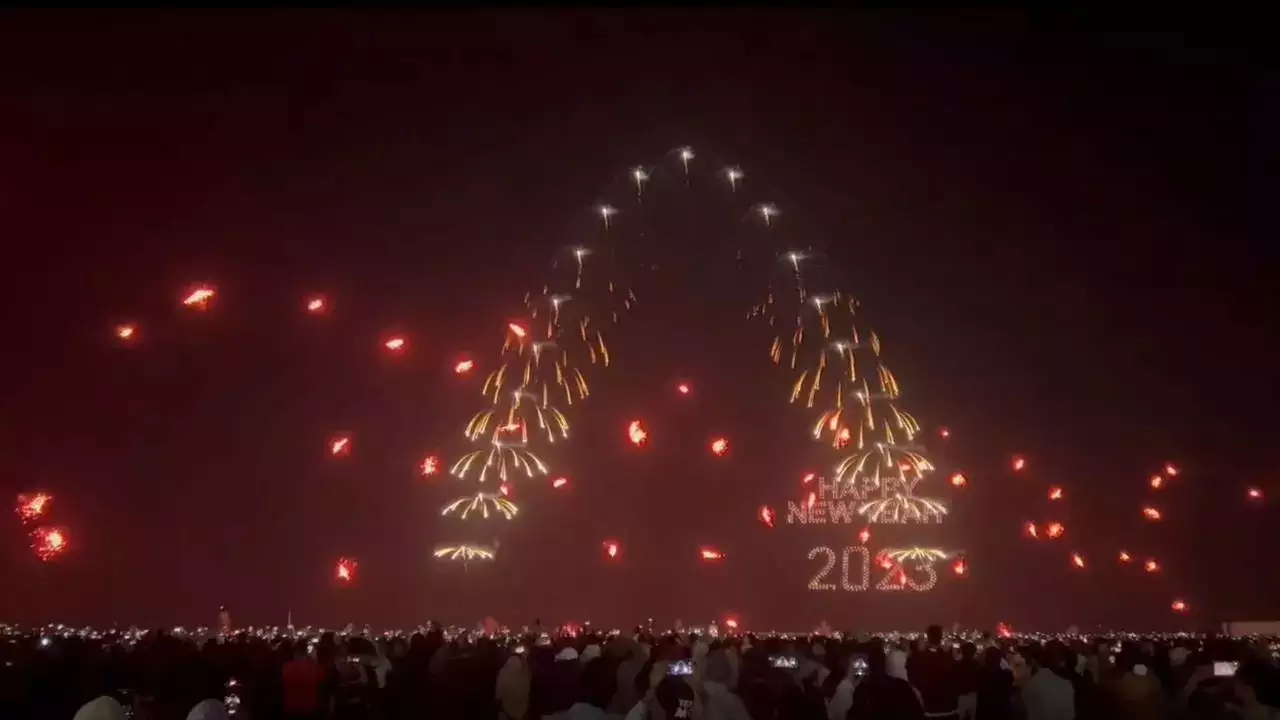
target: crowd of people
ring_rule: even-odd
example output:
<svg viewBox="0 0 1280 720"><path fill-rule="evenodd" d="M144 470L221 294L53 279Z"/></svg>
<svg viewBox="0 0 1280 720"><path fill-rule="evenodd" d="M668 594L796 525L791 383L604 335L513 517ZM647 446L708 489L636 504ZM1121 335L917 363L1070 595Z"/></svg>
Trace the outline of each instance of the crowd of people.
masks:
<svg viewBox="0 0 1280 720"><path fill-rule="evenodd" d="M407 636L237 634L205 640L158 631L127 641L119 635L83 636L11 635L1 648L0 717L6 720L217 720L230 717L251 720L598 720L767 720L1142 720L1162 718L1280 720L1280 678L1272 647L1260 640L1220 638L1087 638L947 637L936 625L920 636L855 636L836 633L803 637L742 635L648 634L446 633L433 629Z"/></svg>

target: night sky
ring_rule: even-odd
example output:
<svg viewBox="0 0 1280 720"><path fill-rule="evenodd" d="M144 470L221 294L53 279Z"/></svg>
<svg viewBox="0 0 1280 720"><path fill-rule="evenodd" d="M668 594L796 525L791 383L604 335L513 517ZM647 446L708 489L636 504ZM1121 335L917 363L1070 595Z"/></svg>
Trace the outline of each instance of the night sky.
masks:
<svg viewBox="0 0 1280 720"><path fill-rule="evenodd" d="M1053 14L509 13L6 13L0 26L0 233L6 250L0 285L0 491L50 490L57 498L49 520L70 528L74 547L56 563L39 563L15 514L0 515L0 620L154 624L211 622L224 603L241 623L364 623L395 626L493 616L502 621L697 622L734 613L750 626L916 628L934 622L1060 629L1070 624L1179 627L1275 617L1275 511L1244 498L1252 484L1280 500L1272 426L1279 362L1266 206L1276 188L1276 90L1249 32L1196 20L1117 21ZM754 509L798 498L798 476L825 461L767 356L768 338L744 313L764 287L734 267L743 217L715 204L724 187L696 186L651 208L662 229L627 247L640 303L617 331L615 365L592 375L592 397L572 414L576 436L549 459L572 487L518 486L522 515L502 530L498 561L461 567L431 560L435 544L483 531L439 520L438 507L456 493L447 477L417 477L425 453L458 456L463 423L480 406L479 377L455 378L450 367L464 353L490 365L525 292L546 283L552 258L596 228L592 205L625 202L628 166L672 164L671 149L688 144L703 162L740 164L753 197L778 203L787 233L824 250L826 268L857 293L882 338L908 407L928 429L951 428L935 482L954 507L943 526L884 532L966 550L972 577L944 576L932 593L810 593L809 547L850 545L859 526L764 529ZM1049 519L1049 485L1066 487L1063 541L1036 544L1019 536L1023 521ZM1155 499L1167 519L1145 525L1146 478L1169 459L1185 472ZM206 280L220 295L205 315L180 309L182 288ZM1164 563L1159 577L1115 564L1119 547ZM338 555L360 559L355 586L335 589L331 576ZM645 451L626 444L624 425L642 417L655 437ZM353 433L353 456L335 463L325 443L338 430ZM307 317L300 303L312 291L333 299L329 317ZM140 323L138 345L121 349L111 329L125 319ZM390 358L379 344L392 331L408 337L407 353ZM729 458L711 459L705 443L718 433L734 442ZM695 557L699 544L717 545L729 558L710 567ZM972 485L953 493L943 478L957 467ZM1031 459L1026 478L1008 473L1012 453ZM619 562L603 561L604 538L623 543ZM1086 572L1068 567L1071 549L1090 557ZM1174 596L1193 604L1187 616L1169 612ZM695 384L692 398L675 395L680 378Z"/></svg>

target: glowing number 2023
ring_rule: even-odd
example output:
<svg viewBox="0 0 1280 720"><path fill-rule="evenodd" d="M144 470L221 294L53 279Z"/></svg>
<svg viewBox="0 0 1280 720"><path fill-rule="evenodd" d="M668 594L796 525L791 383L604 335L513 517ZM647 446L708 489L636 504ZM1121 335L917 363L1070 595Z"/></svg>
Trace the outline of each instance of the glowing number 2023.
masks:
<svg viewBox="0 0 1280 720"><path fill-rule="evenodd" d="M870 569L872 562L869 550L863 546L850 546L844 548L841 555L842 567L840 587L845 591L856 592L867 590L870 586ZM918 583L908 576L901 564L896 563L887 570L885 577L876 584L876 589L885 591L908 589L921 592L931 590L937 580L937 574L931 563L922 563L916 568L926 574L927 578L924 583ZM812 560L825 555L826 561L809 583L808 589L818 591L833 591L837 589L837 584L825 580L836 564L836 554L834 550L824 545L810 550L808 558ZM854 572L857 577L857 583L850 580L850 560L853 555L859 556L858 566Z"/></svg>

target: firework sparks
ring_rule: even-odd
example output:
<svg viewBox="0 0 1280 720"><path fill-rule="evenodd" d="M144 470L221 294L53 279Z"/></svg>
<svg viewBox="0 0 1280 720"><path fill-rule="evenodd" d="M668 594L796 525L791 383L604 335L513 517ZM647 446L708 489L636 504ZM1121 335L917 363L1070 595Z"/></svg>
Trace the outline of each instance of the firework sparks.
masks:
<svg viewBox="0 0 1280 720"><path fill-rule="evenodd" d="M911 561L923 563L931 563L947 559L950 555L946 551L936 548L913 547L900 549L889 549L882 551L883 555L900 564Z"/></svg>
<svg viewBox="0 0 1280 720"><path fill-rule="evenodd" d="M1014 472L1021 472L1026 468L1027 464L1026 458L1020 455L1015 455L1011 461L1011 467Z"/></svg>
<svg viewBox="0 0 1280 720"><path fill-rule="evenodd" d="M1024 530L1027 536L1033 539L1039 539L1039 535L1037 527L1034 522L1027 522L1024 527Z"/></svg>
<svg viewBox="0 0 1280 720"><path fill-rule="evenodd" d="M628 424L627 431L628 437L632 445L641 446L647 443L648 439L648 433L640 420L633 420Z"/></svg>
<svg viewBox="0 0 1280 720"><path fill-rule="evenodd" d="M689 174L689 161L696 157L692 148L686 146L679 149L678 153L683 166L684 172L686 176Z"/></svg>
<svg viewBox="0 0 1280 720"><path fill-rule="evenodd" d="M617 209L609 205L605 204L597 207L597 210L607 231L611 225L611 218L617 213Z"/></svg>
<svg viewBox="0 0 1280 720"><path fill-rule="evenodd" d="M1146 520L1154 522L1162 520L1162 515L1160 511L1153 507L1148 506L1143 508L1142 509L1142 515Z"/></svg>
<svg viewBox="0 0 1280 720"><path fill-rule="evenodd" d="M778 216L781 212L771 203L762 203L757 206L757 210L767 226L771 225L772 219Z"/></svg>
<svg viewBox="0 0 1280 720"><path fill-rule="evenodd" d="M603 544L604 551L607 557L611 559L616 559L620 552L620 545L615 541L605 541Z"/></svg>
<svg viewBox="0 0 1280 720"><path fill-rule="evenodd" d="M860 543L864 545L870 540L871 534L869 528L865 527L858 533L857 537Z"/></svg>
<svg viewBox="0 0 1280 720"><path fill-rule="evenodd" d="M1078 553L1073 553L1071 556L1071 563L1077 568L1083 569L1085 566L1085 561L1082 555Z"/></svg>
<svg viewBox="0 0 1280 720"><path fill-rule="evenodd" d="M332 438L329 443L329 450L332 457L346 457L350 455L352 441L350 435L338 435Z"/></svg>
<svg viewBox="0 0 1280 720"><path fill-rule="evenodd" d="M730 630L737 630L739 626L739 622L733 618L727 618L725 621L725 626Z"/></svg>
<svg viewBox="0 0 1280 720"><path fill-rule="evenodd" d="M631 176L636 187L638 197L642 196L644 187L649 179L649 173L645 168L637 166L631 170Z"/></svg>
<svg viewBox="0 0 1280 720"><path fill-rule="evenodd" d="M470 373L474 369L475 365L474 361L469 359L461 360L456 363L453 370L455 374L462 375Z"/></svg>
<svg viewBox="0 0 1280 720"><path fill-rule="evenodd" d="M745 176L743 171L739 168L735 166L725 167L723 173L730 183L731 191L736 192L738 182Z"/></svg>
<svg viewBox="0 0 1280 720"><path fill-rule="evenodd" d="M1181 613L1186 613L1189 609L1189 605L1184 600L1176 599L1171 604L1171 608L1174 612Z"/></svg>
<svg viewBox="0 0 1280 720"><path fill-rule="evenodd" d="M38 519L44 516L53 500L53 496L46 492L18 493L15 507L15 511L23 523Z"/></svg>
<svg viewBox="0 0 1280 720"><path fill-rule="evenodd" d="M521 325L517 323L512 322L508 324L508 330L513 336L519 340L526 339L528 331Z"/></svg>
<svg viewBox="0 0 1280 720"><path fill-rule="evenodd" d="M704 547L699 550L699 555L702 560L708 562L713 562L721 560L725 557L723 553L714 547Z"/></svg>
<svg viewBox="0 0 1280 720"><path fill-rule="evenodd" d="M1173 477L1178 475L1180 471L1174 464L1170 462L1166 462L1163 468L1164 474L1170 477Z"/></svg>
<svg viewBox="0 0 1280 720"><path fill-rule="evenodd" d="M758 511L758 519L769 528L774 528L776 521L776 515L773 509L767 506L761 506Z"/></svg>
<svg viewBox="0 0 1280 720"><path fill-rule="evenodd" d="M482 483L495 473L500 481L505 482L519 472L530 478L548 473L548 467L536 454L524 447L524 442L519 438L512 440L503 440L499 429L487 449L477 449L462 456L450 467L450 474L456 477L466 479L472 470L478 469L478 481Z"/></svg>
<svg viewBox="0 0 1280 720"><path fill-rule="evenodd" d="M384 341L383 346L389 351L393 353L400 353L406 348L406 339L402 336L396 335L398 336L393 336Z"/></svg>
<svg viewBox="0 0 1280 720"><path fill-rule="evenodd" d="M67 550L69 543L68 535L65 529L60 527L39 527L32 534L32 548L37 556L41 561L48 562L60 556Z"/></svg>
<svg viewBox="0 0 1280 720"><path fill-rule="evenodd" d="M1050 488L1048 496L1049 500L1054 501L1063 499L1064 495L1063 488L1055 486Z"/></svg>
<svg viewBox="0 0 1280 720"><path fill-rule="evenodd" d="M327 310L327 300L321 295L312 295L305 301L305 308L308 313L314 315L324 314Z"/></svg>
<svg viewBox="0 0 1280 720"><path fill-rule="evenodd" d="M1152 475L1149 479L1149 485L1151 489L1155 490L1162 489L1164 482L1164 477L1160 475Z"/></svg>
<svg viewBox="0 0 1280 720"><path fill-rule="evenodd" d="M337 581L344 584L350 584L355 580L358 563L356 560L345 557L340 557L335 564L334 576Z"/></svg>
<svg viewBox="0 0 1280 720"><path fill-rule="evenodd" d="M959 557L952 565L952 570L955 575L961 577L966 576L968 571L968 565L966 559L963 557Z"/></svg>
<svg viewBox="0 0 1280 720"><path fill-rule="evenodd" d="M439 472L440 460L438 456L431 455L424 458L419 467L421 475L425 477L433 476Z"/></svg>
<svg viewBox="0 0 1280 720"><path fill-rule="evenodd" d="M1265 497L1263 491L1257 487L1251 487L1247 489L1246 496L1251 500L1261 500Z"/></svg>
<svg viewBox="0 0 1280 720"><path fill-rule="evenodd" d="M967 486L968 482L966 477L963 473L957 472L952 474L950 481L953 486L959 488Z"/></svg>
<svg viewBox="0 0 1280 720"><path fill-rule="evenodd" d="M1047 534L1050 539L1057 539L1062 537L1065 532L1065 526L1059 522L1052 522L1047 525Z"/></svg>
<svg viewBox="0 0 1280 720"><path fill-rule="evenodd" d="M950 430L946 427L941 427L938 431L939 436L943 439L948 439L950 436Z"/></svg>
<svg viewBox="0 0 1280 720"><path fill-rule="evenodd" d="M566 477L557 477L552 481L552 485L553 489L559 489L564 487L568 485L569 481Z"/></svg>
<svg viewBox="0 0 1280 720"><path fill-rule="evenodd" d="M501 494L479 492L472 496L463 497L453 501L443 507L440 514L445 517L455 515L460 519L464 520L474 513L484 519L488 519L491 512L498 514L508 520L514 519L518 512L518 507Z"/></svg>
<svg viewBox="0 0 1280 720"><path fill-rule="evenodd" d="M494 560L495 552L491 549L480 546L464 544L438 547L433 552L433 556L437 559L466 562L477 560Z"/></svg>
<svg viewBox="0 0 1280 720"><path fill-rule="evenodd" d="M1154 559L1148 559L1144 564L1144 570L1149 573L1154 573L1159 572L1161 568L1158 562Z"/></svg>
<svg viewBox="0 0 1280 720"><path fill-rule="evenodd" d="M1133 557L1126 551L1122 549L1119 553L1118 558L1120 563L1125 564L1131 563Z"/></svg>
<svg viewBox="0 0 1280 720"><path fill-rule="evenodd" d="M889 497L864 503L858 507L858 513L866 517L871 522L901 523L912 522L924 523L938 520L949 512L943 503L931 499L911 496L905 493L895 493Z"/></svg>
<svg viewBox="0 0 1280 720"><path fill-rule="evenodd" d="M710 449L713 454L717 456L724 456L728 451L729 447L729 443L727 439L721 437L713 440L710 444Z"/></svg>
<svg viewBox="0 0 1280 720"><path fill-rule="evenodd" d="M816 477L816 473L808 472L801 479L802 485L806 485L813 481Z"/></svg>
<svg viewBox="0 0 1280 720"><path fill-rule="evenodd" d="M682 382L677 385L677 392L681 395L690 395L692 391L691 385L686 382Z"/></svg>
<svg viewBox="0 0 1280 720"><path fill-rule="evenodd" d="M212 300L216 294L216 290L210 286L201 285L191 288L182 300L182 304L186 307L199 311L207 310Z"/></svg>
<svg viewBox="0 0 1280 720"><path fill-rule="evenodd" d="M137 326L132 323L123 323L115 326L114 331L115 337L123 343L129 343L136 339L137 335Z"/></svg>
<svg viewBox="0 0 1280 720"><path fill-rule="evenodd" d="M807 494L806 501L806 510L811 511L816 506L817 498L817 493L812 491Z"/></svg>

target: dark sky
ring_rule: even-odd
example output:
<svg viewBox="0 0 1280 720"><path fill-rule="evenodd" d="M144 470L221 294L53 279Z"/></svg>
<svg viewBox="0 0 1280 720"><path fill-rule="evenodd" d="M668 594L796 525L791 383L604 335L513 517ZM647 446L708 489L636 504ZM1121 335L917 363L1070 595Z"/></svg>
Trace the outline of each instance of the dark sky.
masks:
<svg viewBox="0 0 1280 720"><path fill-rule="evenodd" d="M1142 26L1047 14L523 13L519 14L281 13L6 13L0 26L0 234L2 238L0 484L6 496L41 487L58 495L51 519L72 529L75 548L56 564L37 563L15 515L0 522L0 619L154 623L210 621L225 602L243 622L364 622L403 626L426 618L630 622L646 616L693 621L737 612L749 625L915 627L930 621L1051 628L1097 623L1160 626L1275 617L1274 511L1245 503L1247 485L1274 486L1277 352L1268 204L1276 186L1276 92L1249 27L1144 17ZM460 427L483 400L448 368L461 352L493 360L503 324L546 279L549 260L592 228L590 205L618 198L627 166L670 163L669 150L684 144L748 171L747 189L782 206L789 233L828 250L827 266L862 298L917 418L954 432L940 463L972 477L946 524L919 536L969 553L972 578L945 578L931 594L810 593L810 546L850 544L855 527L763 529L751 516L761 502L783 505L815 454L767 361L766 340L733 303L759 290L731 269L741 215L717 217L711 188L695 188L633 252L661 269L636 280L642 303L617 335L618 359L573 418L579 435L553 459L575 482L564 494L529 486L495 564L463 568L431 562L430 548L465 532L436 518L449 481L417 479L413 466L428 451L457 455ZM1020 523L1047 515L1046 487L1066 486L1068 539L1046 547L1019 538ZM1153 528L1138 518L1147 476L1170 458L1186 471L1158 501L1168 520ZM222 293L208 315L180 313L174 300L186 282L213 281ZM1164 562L1160 578L1114 567L1120 546ZM299 312L300 298L319 289L334 298L334 313L319 323ZM361 561L356 587L331 588L332 562L344 553ZM656 438L643 454L624 444L622 427L643 416ZM324 443L338 429L355 434L354 456L335 464ZM122 351L110 335L121 318L141 322L142 343ZM391 360L377 343L389 331L408 333L410 352ZM731 459L710 461L704 442L717 432L735 440ZM705 542L730 554L722 566L700 566L694 553ZM1007 476L1012 452L1032 458L1030 478ZM681 404L670 390L679 376L693 379L697 396ZM623 542L622 562L601 562L604 537ZM1087 573L1068 569L1070 549L1091 557ZM1194 605L1186 618L1168 612L1175 595Z"/></svg>

